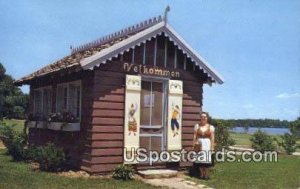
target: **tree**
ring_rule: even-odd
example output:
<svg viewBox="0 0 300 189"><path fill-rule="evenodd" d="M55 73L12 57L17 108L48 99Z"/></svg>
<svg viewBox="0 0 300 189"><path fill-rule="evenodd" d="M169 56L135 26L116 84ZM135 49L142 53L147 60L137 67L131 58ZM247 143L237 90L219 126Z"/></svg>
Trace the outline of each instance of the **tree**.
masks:
<svg viewBox="0 0 300 189"><path fill-rule="evenodd" d="M235 144L235 142L230 136L229 129L233 127L232 126L230 123L230 122L219 119L212 119L212 125L214 125L216 129L215 134L216 147L215 150L220 151L224 148L226 149L230 146Z"/></svg>
<svg viewBox="0 0 300 189"><path fill-rule="evenodd" d="M283 147L287 154L290 155L294 152L295 152L298 147L298 145L297 145L295 136L287 133L283 134L285 135L281 135L281 140L283 141L279 141L277 140L278 145Z"/></svg>
<svg viewBox="0 0 300 189"><path fill-rule="evenodd" d="M4 118L2 117L11 118L25 118L25 113L28 106L29 97L27 94L23 94L23 92L18 87L14 85L14 80L11 76L6 74L6 70L2 64L0 62L0 120Z"/></svg>
<svg viewBox="0 0 300 189"><path fill-rule="evenodd" d="M275 147L273 144L273 139L268 135L264 132L260 130L256 131L250 139L250 140L252 143L252 148L253 148L257 151L263 152L268 151L272 151L276 148Z"/></svg>
<svg viewBox="0 0 300 189"><path fill-rule="evenodd" d="M298 117L297 120L294 121L289 124L289 128L292 134L296 139L300 139L300 117Z"/></svg>

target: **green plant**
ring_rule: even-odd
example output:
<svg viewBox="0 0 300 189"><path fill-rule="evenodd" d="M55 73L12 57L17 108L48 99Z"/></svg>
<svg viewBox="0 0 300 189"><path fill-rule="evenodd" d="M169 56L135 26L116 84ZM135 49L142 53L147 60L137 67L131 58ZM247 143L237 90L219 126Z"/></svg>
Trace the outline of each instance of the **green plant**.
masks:
<svg viewBox="0 0 300 189"><path fill-rule="evenodd" d="M15 125L9 126L7 125L3 122L1 122L0 125L1 125L0 130L0 138L3 142L3 144L7 147L11 142L17 133L16 134L15 128L14 130Z"/></svg>
<svg viewBox="0 0 300 189"><path fill-rule="evenodd" d="M9 126L5 124L3 124L3 125L0 129L0 137L3 142L3 143L7 149L7 153L12 156L13 160L18 161L20 161L26 159L25 150L26 152L25 146L26 148L26 138L27 138L25 133L19 133L14 130L14 124L13 126Z"/></svg>
<svg viewBox="0 0 300 189"><path fill-rule="evenodd" d="M212 121L212 125L214 125L216 130L215 131L215 141L216 145L215 150L220 151L223 149L221 148L226 148L226 149L230 146L235 144L235 142L230 136L229 130L231 127L231 125L227 122L221 121L223 120L213 119Z"/></svg>
<svg viewBox="0 0 300 189"><path fill-rule="evenodd" d="M291 132L294 137L296 137L296 139L300 139L300 117L298 118L296 118L298 119L294 121L289 124L289 127Z"/></svg>
<svg viewBox="0 0 300 189"><path fill-rule="evenodd" d="M44 171L54 172L56 171L60 171L64 169L65 161L65 155L64 151L60 148L58 148L52 143L48 143L44 146L42 146L35 148L37 149L32 149L32 150L29 155L32 159L40 164L40 169Z"/></svg>
<svg viewBox="0 0 300 189"><path fill-rule="evenodd" d="M294 152L295 152L298 147L296 143L296 137L293 135L286 133L285 134L280 136L282 140L283 141L280 141L276 140L279 146L283 147L287 154L290 155Z"/></svg>
<svg viewBox="0 0 300 189"><path fill-rule="evenodd" d="M11 141L7 147L8 153L9 154L12 156L13 160L17 161L21 161L26 159L26 148L25 150L26 144L26 140L25 135L21 134L17 134L13 140Z"/></svg>
<svg viewBox="0 0 300 189"><path fill-rule="evenodd" d="M134 174L134 170L132 166L130 165L118 165L115 169L113 173L113 177L117 179L127 180L132 179Z"/></svg>
<svg viewBox="0 0 300 189"><path fill-rule="evenodd" d="M275 150L275 146L273 144L273 139L268 135L264 132L260 130L256 131L250 139L250 140L252 143L252 148L253 148L258 151L262 152L267 151L271 151Z"/></svg>

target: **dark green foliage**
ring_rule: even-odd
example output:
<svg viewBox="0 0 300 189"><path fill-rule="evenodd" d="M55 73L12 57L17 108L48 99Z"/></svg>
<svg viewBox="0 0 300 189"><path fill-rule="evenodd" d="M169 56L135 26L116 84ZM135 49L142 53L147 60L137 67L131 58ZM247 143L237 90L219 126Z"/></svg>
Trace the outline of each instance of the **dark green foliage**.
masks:
<svg viewBox="0 0 300 189"><path fill-rule="evenodd" d="M113 177L116 179L128 180L132 179L134 174L134 170L131 165L118 165L115 169L113 173Z"/></svg>
<svg viewBox="0 0 300 189"><path fill-rule="evenodd" d="M279 141L277 140L278 145L284 148L284 149L288 155L290 155L294 152L295 152L298 147L296 143L296 137L293 135L286 133L284 135L280 136L282 140L283 141Z"/></svg>
<svg viewBox="0 0 300 189"><path fill-rule="evenodd" d="M222 119L216 119L230 125L230 127L245 127L245 131L246 130L250 127L256 127L263 128L261 127L276 128L280 128L284 127L286 128L289 126L290 122L286 120L272 119L230 119L226 120Z"/></svg>
<svg viewBox="0 0 300 189"><path fill-rule="evenodd" d="M253 148L257 151L263 152L267 151L271 151L275 150L275 146L273 145L273 141L272 137L268 135L260 130L256 131L250 139L250 140L252 143L252 148Z"/></svg>
<svg viewBox="0 0 300 189"><path fill-rule="evenodd" d="M35 148L37 149L31 149L30 153L27 155L34 161L38 162L40 165L40 169L44 171L54 172L56 171L60 171L64 169L65 161L65 155L64 151L60 148L58 148L52 143L48 143L44 146L42 146Z"/></svg>
<svg viewBox="0 0 300 189"><path fill-rule="evenodd" d="M12 156L13 160L18 161L20 161L26 159L26 148L25 150L26 144L26 135L22 133L19 133L14 130L14 126L10 126L6 125L3 123L1 123L2 127L0 127L0 137L4 144L7 149L7 153Z"/></svg>
<svg viewBox="0 0 300 189"><path fill-rule="evenodd" d="M0 121L3 117L10 118L15 118L24 119L25 117L25 112L28 106L29 97L27 94L23 94L21 90L16 86L14 84L14 79L9 75L5 74L6 70L0 62Z"/></svg>
<svg viewBox="0 0 300 189"><path fill-rule="evenodd" d="M300 117L298 118L296 118L298 119L290 123L289 127L292 134L296 139L300 139Z"/></svg>
<svg viewBox="0 0 300 189"><path fill-rule="evenodd" d="M10 126L6 125L4 122L0 122L0 138L3 142L6 147L10 141L12 141L16 134L16 132L14 128L14 125Z"/></svg>
<svg viewBox="0 0 300 189"><path fill-rule="evenodd" d="M230 136L229 130L231 127L230 123L219 119L213 119L211 123L215 126L215 138L216 146L215 150L217 151L221 151L223 147L224 148L229 148L227 147L235 144L235 142Z"/></svg>

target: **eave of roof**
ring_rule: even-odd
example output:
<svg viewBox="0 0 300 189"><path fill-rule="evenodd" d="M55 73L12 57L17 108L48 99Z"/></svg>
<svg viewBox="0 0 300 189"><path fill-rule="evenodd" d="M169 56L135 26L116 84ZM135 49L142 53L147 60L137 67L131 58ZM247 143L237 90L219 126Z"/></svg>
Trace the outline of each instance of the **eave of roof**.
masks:
<svg viewBox="0 0 300 189"><path fill-rule="evenodd" d="M205 73L210 77L212 82L222 84L224 80L221 75L198 54L184 40L161 16L145 21L138 24L119 31L88 44L72 49L72 54L61 59L52 64L48 65L37 71L14 82L16 85L20 85L28 83L33 79L66 69L75 67L78 70L82 70L93 69L101 64L105 64L109 60L135 47L140 45L153 37L163 34L169 38L188 57Z"/></svg>

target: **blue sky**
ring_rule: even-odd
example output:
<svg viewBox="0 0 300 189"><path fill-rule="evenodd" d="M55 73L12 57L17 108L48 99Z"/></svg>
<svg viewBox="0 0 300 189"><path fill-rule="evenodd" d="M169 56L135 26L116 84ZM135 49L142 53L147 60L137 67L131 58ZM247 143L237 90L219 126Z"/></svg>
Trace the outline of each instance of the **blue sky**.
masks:
<svg viewBox="0 0 300 189"><path fill-rule="evenodd" d="M162 14L166 5L170 5L169 22L176 31L225 78L225 83L222 85L204 86L203 108L211 113L212 117L225 118L268 118L293 120L300 116L300 1L271 0L267 1L255 0L232 0L214 1L210 0L182 1L120 1L16 1L0 1L0 60L6 68L8 73L17 79L69 54L70 54L70 45L76 46L96 39L100 37L154 16ZM23 91L28 92L28 87L22 87Z"/></svg>

